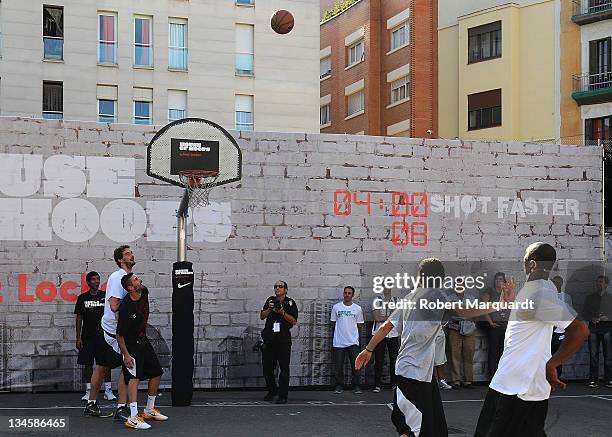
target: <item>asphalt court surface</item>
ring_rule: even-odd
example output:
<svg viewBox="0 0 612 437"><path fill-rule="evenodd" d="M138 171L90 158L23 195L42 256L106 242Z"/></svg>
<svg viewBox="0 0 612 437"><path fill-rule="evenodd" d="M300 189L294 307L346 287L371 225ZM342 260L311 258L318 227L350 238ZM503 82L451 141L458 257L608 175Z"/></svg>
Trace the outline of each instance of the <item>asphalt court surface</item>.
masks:
<svg viewBox="0 0 612 437"><path fill-rule="evenodd" d="M263 401L264 391L196 391L190 407L170 408L170 393L165 391L156 404L170 419L166 422L150 422L153 428L145 431L131 430L110 418L83 417L84 402L79 400L83 393L42 393L38 394L0 393L0 435L33 436L42 435L101 436L144 432L147 436L232 436L353 437L357 436L372 437L397 435L390 419L393 391L384 389L379 395L365 389L363 395L356 395L347 390L339 396L330 391L291 391L287 405L275 405ZM566 390L553 392L550 400L546 428L548 437L606 437L612 435L612 390L602 387L595 389L587 388L584 383L572 383ZM443 391L442 395L450 436L472 436L486 391L486 386L479 386L469 390ZM23 417L68 417L69 431L56 433L50 431L6 433L8 418ZM101 400L100 406L112 410L116 404ZM139 393L139 408L146 402L146 392Z"/></svg>

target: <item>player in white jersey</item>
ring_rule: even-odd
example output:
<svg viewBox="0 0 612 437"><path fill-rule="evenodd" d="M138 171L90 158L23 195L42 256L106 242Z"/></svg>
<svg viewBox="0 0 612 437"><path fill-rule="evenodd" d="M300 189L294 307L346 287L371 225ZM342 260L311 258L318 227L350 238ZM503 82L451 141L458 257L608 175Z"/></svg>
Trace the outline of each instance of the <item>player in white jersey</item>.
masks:
<svg viewBox="0 0 612 437"><path fill-rule="evenodd" d="M97 393L107 369L122 366L122 358L116 337L117 320L117 313L121 301L127 293L121 285L121 280L126 273L131 273L135 264L134 255L130 247L125 244L115 249L113 256L115 261L120 268L111 274L107 282L104 312L101 322L105 342L102 343L101 358L93 373L91 381L92 390L84 414L97 417L103 416L96 401ZM130 412L126 406L127 390L124 377L120 375L118 383L118 403L114 418L124 423L129 416Z"/></svg>

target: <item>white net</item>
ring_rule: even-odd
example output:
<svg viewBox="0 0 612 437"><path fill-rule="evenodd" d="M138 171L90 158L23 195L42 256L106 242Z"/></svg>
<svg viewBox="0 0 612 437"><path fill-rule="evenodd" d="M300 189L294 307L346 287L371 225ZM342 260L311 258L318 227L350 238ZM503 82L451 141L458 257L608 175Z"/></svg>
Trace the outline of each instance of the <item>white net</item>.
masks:
<svg viewBox="0 0 612 437"><path fill-rule="evenodd" d="M209 194L213 187L216 186L216 182L219 176L219 172L191 170L193 171L180 171L179 176L180 180L187 190L189 199L188 206L192 208L209 206Z"/></svg>

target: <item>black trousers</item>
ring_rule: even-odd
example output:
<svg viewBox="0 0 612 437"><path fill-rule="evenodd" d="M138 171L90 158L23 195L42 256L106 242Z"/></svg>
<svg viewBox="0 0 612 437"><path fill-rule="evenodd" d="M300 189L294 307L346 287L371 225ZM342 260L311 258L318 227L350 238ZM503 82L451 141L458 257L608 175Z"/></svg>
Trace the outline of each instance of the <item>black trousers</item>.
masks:
<svg viewBox="0 0 612 437"><path fill-rule="evenodd" d="M359 386L359 372L355 368L355 360L360 351L358 344L343 348L333 347L335 363L335 373L336 385L344 386L344 365L346 357L348 357L351 368L352 376L352 387Z"/></svg>
<svg viewBox="0 0 612 437"><path fill-rule="evenodd" d="M281 398L287 398L288 394L289 381L290 375L289 371L291 352L291 342L283 341L266 342L262 355L263 372L269 394L277 395ZM275 377L275 370L278 363L280 370L278 385Z"/></svg>
<svg viewBox="0 0 612 437"><path fill-rule="evenodd" d="M606 381L612 381L612 331L596 331L590 333L588 340L588 344L590 356L590 377L591 381L598 381L599 373L599 356L600 344L603 348L604 366L604 376Z"/></svg>
<svg viewBox="0 0 612 437"><path fill-rule="evenodd" d="M548 400L538 401L525 401L520 399L515 395L506 395L489 388L478 421L474 437L547 437L544 428L548 406Z"/></svg>
<svg viewBox="0 0 612 437"><path fill-rule="evenodd" d="M506 323L497 327L487 329L488 347L488 372L489 380L492 380L498 366L501 357L503 353L505 335L506 327Z"/></svg>
<svg viewBox="0 0 612 437"><path fill-rule="evenodd" d="M385 357L385 353L388 349L390 380L392 386L396 386L395 364L397 359L400 344L399 341L399 337L390 338L386 337L377 345L374 351L375 365L375 386L381 387L382 383L383 366Z"/></svg>
<svg viewBox="0 0 612 437"><path fill-rule="evenodd" d="M565 334L561 334L559 333L553 332L551 343L551 354L554 355L555 353L559 348L564 338ZM561 365L556 368L557 369L558 377L561 378L562 372L562 367Z"/></svg>
<svg viewBox="0 0 612 437"><path fill-rule="evenodd" d="M397 384L391 418L399 435L405 434L410 437L448 437L448 432L443 407L436 378L432 378L431 382L424 382L397 376Z"/></svg>

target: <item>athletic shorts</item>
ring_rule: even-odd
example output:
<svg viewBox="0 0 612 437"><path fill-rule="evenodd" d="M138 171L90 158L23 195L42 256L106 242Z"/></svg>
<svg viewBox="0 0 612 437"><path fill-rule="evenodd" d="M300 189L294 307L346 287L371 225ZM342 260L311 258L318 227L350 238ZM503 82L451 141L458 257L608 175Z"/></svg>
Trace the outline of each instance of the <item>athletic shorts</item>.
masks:
<svg viewBox="0 0 612 437"><path fill-rule="evenodd" d="M127 385L131 379L136 378L140 380L145 380L160 376L163 374L163 370L159 362L157 355L147 337L144 337L136 341L138 342L128 350L136 362L136 377L126 368L124 362L122 368L125 381Z"/></svg>
<svg viewBox="0 0 612 437"><path fill-rule="evenodd" d="M516 395L506 395L489 388L478 421L474 437L547 437L544 428L548 407L548 400L536 401L526 401L521 399Z"/></svg>
<svg viewBox="0 0 612 437"><path fill-rule="evenodd" d="M413 379L397 376L397 384L392 414L392 421L399 435L405 434L410 437L439 437L448 435L447 426L437 381L433 376L431 382L424 382Z"/></svg>
<svg viewBox="0 0 612 437"><path fill-rule="evenodd" d="M116 339L105 332L103 334L103 340L99 344L99 348L96 352L96 364L102 366L107 367L113 369L117 367L121 366L122 360L121 354L117 352L119 349L118 344Z"/></svg>
<svg viewBox="0 0 612 437"><path fill-rule="evenodd" d="M105 341L103 335L101 334L92 337L88 337L82 338L82 347L78 354L77 362L79 365L92 366L94 363L99 364L101 356Z"/></svg>

